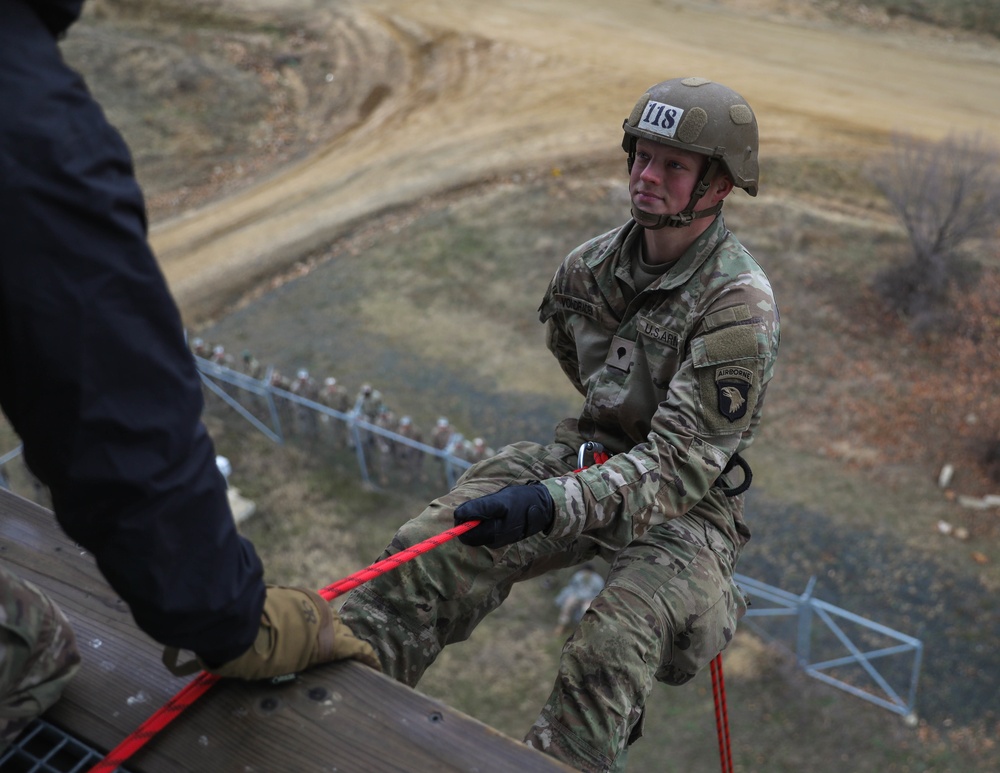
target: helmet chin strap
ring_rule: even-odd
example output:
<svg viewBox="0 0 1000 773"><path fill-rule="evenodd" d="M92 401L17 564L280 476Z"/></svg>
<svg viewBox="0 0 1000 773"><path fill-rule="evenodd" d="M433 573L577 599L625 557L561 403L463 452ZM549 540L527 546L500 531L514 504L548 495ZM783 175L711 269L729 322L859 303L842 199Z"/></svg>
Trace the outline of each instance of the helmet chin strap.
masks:
<svg viewBox="0 0 1000 773"><path fill-rule="evenodd" d="M641 226L648 230L656 230L666 227L680 228L690 226L694 220L715 215L722 210L723 203L719 202L710 208L694 212L690 209L691 205L680 213L671 215L656 215L643 211L632 205L631 211L633 219Z"/></svg>
<svg viewBox="0 0 1000 773"><path fill-rule="evenodd" d="M687 205L680 213L667 215L656 215L640 209L634 205L631 208L632 217L639 225L648 230L656 230L666 227L680 228L690 226L694 220L707 217L713 217L722 210L723 202L719 201L714 206L695 212L694 208L710 187L711 181L719 164L719 158L711 158L705 169L701 179L695 188ZM634 160L634 155L630 155L628 163L630 173Z"/></svg>

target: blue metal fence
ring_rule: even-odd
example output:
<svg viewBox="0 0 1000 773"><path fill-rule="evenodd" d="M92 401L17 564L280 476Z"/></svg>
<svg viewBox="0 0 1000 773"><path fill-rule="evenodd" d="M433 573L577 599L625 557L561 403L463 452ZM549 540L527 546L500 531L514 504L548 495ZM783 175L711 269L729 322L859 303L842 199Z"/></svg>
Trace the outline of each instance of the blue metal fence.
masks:
<svg viewBox="0 0 1000 773"><path fill-rule="evenodd" d="M366 439L376 436L382 437L396 445L408 446L426 456L442 460L447 485L452 487L460 474L472 464L454 453L464 439L460 433L454 433L445 449L439 449L404 436L367 421L358 410L343 412L271 384L272 368L260 380L212 361L195 356L196 362L206 389L218 397L271 440L280 444L285 444L288 433L279 407L283 402L325 416L330 420L344 423L354 449L360 475L365 484L374 485L370 469L370 460L366 453L370 445ZM258 416L225 390L223 383L258 397L266 417Z"/></svg>
<svg viewBox="0 0 1000 773"><path fill-rule="evenodd" d="M918 679L923 656L923 643L919 640L813 597L815 578L811 579L804 593L798 596L737 573L736 580L752 601L743 624L789 650L809 676L903 716L914 719ZM788 623L784 626L774 625L775 621ZM876 667L875 661L880 661L881 670Z"/></svg>

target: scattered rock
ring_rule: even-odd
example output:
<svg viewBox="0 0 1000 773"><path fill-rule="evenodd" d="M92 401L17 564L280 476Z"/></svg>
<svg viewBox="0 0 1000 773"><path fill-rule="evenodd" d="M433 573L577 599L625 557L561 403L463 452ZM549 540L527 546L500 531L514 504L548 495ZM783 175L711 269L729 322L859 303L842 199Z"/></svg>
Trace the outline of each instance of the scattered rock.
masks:
<svg viewBox="0 0 1000 773"><path fill-rule="evenodd" d="M958 500L959 504L967 508L981 510L993 508L1000 508L1000 495L988 495L980 498L959 495Z"/></svg>
<svg viewBox="0 0 1000 773"><path fill-rule="evenodd" d="M256 504L240 495L239 490L231 486L227 491L230 506L234 519L238 525L253 515L256 511Z"/></svg>

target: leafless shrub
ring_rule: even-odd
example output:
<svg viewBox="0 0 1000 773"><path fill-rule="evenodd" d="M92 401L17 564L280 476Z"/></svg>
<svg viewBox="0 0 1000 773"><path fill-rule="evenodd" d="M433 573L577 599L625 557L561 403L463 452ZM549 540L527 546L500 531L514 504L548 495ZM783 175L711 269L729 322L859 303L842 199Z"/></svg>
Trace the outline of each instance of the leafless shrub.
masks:
<svg viewBox="0 0 1000 773"><path fill-rule="evenodd" d="M939 327L951 317L951 301L975 275L978 264L970 255L970 247L979 240L995 238L1000 220L1000 152L977 135L951 135L937 142L925 142L911 136L897 135L886 159L873 167L873 182L886 197L900 218L909 238L910 254L880 272L875 279L875 288L893 310L906 317L915 331L922 332Z"/></svg>

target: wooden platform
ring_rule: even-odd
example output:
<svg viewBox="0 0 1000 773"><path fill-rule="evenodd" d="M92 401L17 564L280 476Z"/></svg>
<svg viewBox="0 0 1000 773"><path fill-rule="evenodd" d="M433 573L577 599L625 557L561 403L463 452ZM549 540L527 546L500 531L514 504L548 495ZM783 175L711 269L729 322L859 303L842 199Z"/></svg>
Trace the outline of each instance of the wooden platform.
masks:
<svg viewBox="0 0 1000 773"><path fill-rule="evenodd" d="M337 771L344 773L479 771L486 773L543 773L570 769L479 722L359 664L347 662L314 669L279 687L222 680L125 764L131 773L224 772ZM0 489L0 561L48 592L72 621L83 659L82 668L60 701L44 718L92 747L105 751L113 748L188 682L167 673L160 661L161 648L136 628L126 606L100 577L92 558L63 535L50 511Z"/></svg>

